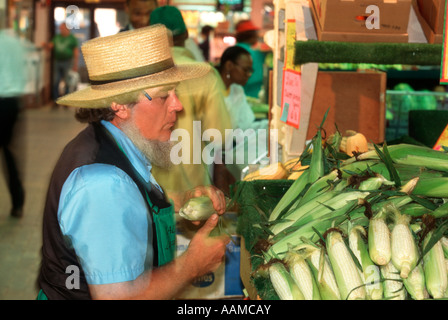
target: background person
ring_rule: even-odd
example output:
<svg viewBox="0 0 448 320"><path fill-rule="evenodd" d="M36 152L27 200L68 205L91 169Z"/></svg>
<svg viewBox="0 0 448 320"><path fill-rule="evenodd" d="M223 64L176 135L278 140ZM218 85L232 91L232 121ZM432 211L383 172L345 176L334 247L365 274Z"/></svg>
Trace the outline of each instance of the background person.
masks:
<svg viewBox="0 0 448 320"><path fill-rule="evenodd" d="M20 112L21 104L21 98L25 92L26 80L26 54L25 47L19 38L14 34L13 30L0 29L0 76L2 80L0 84L0 147L3 151L5 162L5 172L9 191L11 196L12 208L10 214L14 217L21 217L23 214L23 209L25 194L14 154L11 150L11 144L14 134L14 129Z"/></svg>
<svg viewBox="0 0 448 320"><path fill-rule="evenodd" d="M170 165L170 135L182 106L176 94L176 86L183 80L201 77L209 71L206 65L176 66L172 61L167 30L162 25L119 33L112 36L96 38L86 42L82 48L92 85L62 98L58 102L65 105L79 108L76 115L78 120L90 124L67 145L57 163L51 179L44 213L43 228L42 265L39 279L40 291L38 299L171 299L196 278L213 271L222 263L229 238L225 236L209 237L211 230L217 225L218 215L225 212L225 200L222 192L213 187L197 187L189 192L189 197L205 195L210 197L217 213L207 220L192 239L188 248L181 256L175 258L175 230L174 211L178 209L167 198L163 188L150 172L157 165ZM79 287L74 289L67 287L67 267L79 269Z"/></svg>
<svg viewBox="0 0 448 320"><path fill-rule="evenodd" d="M238 154L244 153L246 161L240 164L236 163L230 163L226 165L226 170L215 174L215 181L216 185L221 186L231 185L240 179L242 170L248 165L254 163L259 156L260 150L255 153L249 153L249 146L259 146L259 140L266 136L266 151L268 140L268 119L257 120L248 101L243 87L254 72L250 53L241 46L234 46L226 49L223 53L220 59L220 63L217 67L223 83L226 106L229 113L234 132L238 129L242 130L248 139L239 142L238 138L235 139L233 149L230 150L226 149L226 153L231 151L235 160Z"/></svg>
<svg viewBox="0 0 448 320"><path fill-rule="evenodd" d="M54 36L50 43L44 45L45 48L49 50L53 50L53 76L52 97L55 102L60 96L60 85L63 81L65 85L64 94L67 94L69 89L67 84L69 81L68 77L70 69L77 73L78 69L78 60L79 56L78 41L76 38L67 27L64 22L59 25L59 34ZM54 103L54 107L56 107L56 103Z"/></svg>
<svg viewBox="0 0 448 320"><path fill-rule="evenodd" d="M259 29L252 21L248 20L242 20L237 23L235 30L235 36L237 43L236 45L240 46L247 50L250 54L252 58L253 64L253 73L247 82L244 88L246 95L251 97L258 98L263 85L263 71L265 58L265 54L260 50L256 47L259 41Z"/></svg>
<svg viewBox="0 0 448 320"><path fill-rule="evenodd" d="M225 143L225 129L232 129L225 103L222 88L222 82L218 73L215 69L211 68L210 72L202 78L184 82L179 85L178 91L183 93L179 96L184 109L179 115L176 127L188 131L190 138L189 148L190 152L190 162L172 166L169 170L161 168L155 168L154 173L155 177L163 184L171 198L177 203L182 202L185 192L198 185L213 185L213 170L218 170L217 167L224 167L224 164L216 164L211 168L204 162L199 164L193 163L193 155L195 151L192 138L195 133L194 121L199 121L201 131L196 133L201 137L207 129L217 129L222 137L222 143ZM187 65L196 62L193 54L185 46L185 42L188 37L188 31L180 11L174 6L162 6L153 11L151 18L151 25L162 24L170 30L173 36L172 54L175 62L180 65ZM201 141L201 152L205 146L205 142ZM217 146L220 150L223 146ZM205 62L201 64L208 65Z"/></svg>
<svg viewBox="0 0 448 320"><path fill-rule="evenodd" d="M251 76L254 72L252 60L250 53L245 49L239 46L234 46L226 49L223 53L220 60L220 64L217 68L219 72L226 89L225 94L225 98L227 109L229 112L233 128L235 129L239 128L243 130L250 129L267 129L268 124L268 120L263 120L257 121L251 107L248 102L243 88Z"/></svg>
<svg viewBox="0 0 448 320"><path fill-rule="evenodd" d="M120 32L130 30L136 29L148 26L151 13L158 7L158 0L126 0L125 5L125 11L128 17L129 22L124 28L120 30Z"/></svg>

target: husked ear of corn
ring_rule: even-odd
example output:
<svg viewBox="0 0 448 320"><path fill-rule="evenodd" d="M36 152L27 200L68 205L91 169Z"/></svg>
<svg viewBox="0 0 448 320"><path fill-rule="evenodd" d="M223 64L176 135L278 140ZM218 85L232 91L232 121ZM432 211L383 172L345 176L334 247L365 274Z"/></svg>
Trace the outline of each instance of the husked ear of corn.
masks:
<svg viewBox="0 0 448 320"><path fill-rule="evenodd" d="M383 295L383 288L380 277L380 272L379 267L374 264L369 255L367 245L364 239L367 235L366 230L361 226L357 225L355 226L351 226L349 233L349 246L351 250L357 259L359 263L362 267L362 271L359 270L361 278L366 286L366 292L368 300L380 300Z"/></svg>
<svg viewBox="0 0 448 320"><path fill-rule="evenodd" d="M185 219L195 221L205 220L209 218L215 211L212 201L209 197L205 196L201 196L199 197L195 197L188 200L185 204L179 211L179 215Z"/></svg>
<svg viewBox="0 0 448 320"><path fill-rule="evenodd" d="M407 291L411 297L415 300L422 300L428 297L428 294L426 290L425 283L425 279L424 270L421 263L414 268L406 279L403 279L403 283Z"/></svg>
<svg viewBox="0 0 448 320"><path fill-rule="evenodd" d="M311 270L303 255L291 251L286 255L285 259L289 269L292 277L298 286L300 290L304 296L305 300L321 300L320 293Z"/></svg>
<svg viewBox="0 0 448 320"><path fill-rule="evenodd" d="M323 300L340 300L341 297L331 265L327 255L326 255L324 250L307 244L304 244L298 247L307 250L308 254L306 259L313 274L317 284L322 301Z"/></svg>
<svg viewBox="0 0 448 320"><path fill-rule="evenodd" d="M299 288L285 267L282 262L273 262L269 267L269 272L270 280L277 294L281 300L303 300L305 299Z"/></svg>
<svg viewBox="0 0 448 320"><path fill-rule="evenodd" d="M290 172L298 169L302 167L301 165L300 158L299 156L298 158L294 158L287 161L283 162L283 166L286 170Z"/></svg>
<svg viewBox="0 0 448 320"><path fill-rule="evenodd" d="M409 223L410 221L410 217L402 214L393 206L389 205L388 208L393 214L395 218L395 223L392 230L391 237L391 259L395 267L400 271L400 275L403 279L407 278L409 274L415 267L418 261L418 249L411 231Z"/></svg>
<svg viewBox="0 0 448 320"><path fill-rule="evenodd" d="M388 227L385 221L385 210L380 210L374 218L370 219L368 229L368 241L369 253L370 257L375 264L382 266L388 264L391 258L391 247L390 232Z"/></svg>
<svg viewBox="0 0 448 320"><path fill-rule="evenodd" d="M280 162L276 162L278 163L273 163L267 166L246 175L243 179L244 181L261 180L275 180L284 179L287 177L288 173Z"/></svg>
<svg viewBox="0 0 448 320"><path fill-rule="evenodd" d="M406 300L406 291L403 284L403 281L400 276L398 271L395 267L392 262L388 262L390 263L379 267L384 280L383 284L384 288L384 297L389 300Z"/></svg>
<svg viewBox="0 0 448 320"><path fill-rule="evenodd" d="M423 257L425 273L426 288L431 296L436 299L440 299L444 297L446 291L448 286L447 272L447 268L445 262L444 254L441 241L439 240ZM423 245L424 251L428 244L434 232L429 232L424 240Z"/></svg>
<svg viewBox="0 0 448 320"><path fill-rule="evenodd" d="M309 168L309 166L301 166L293 171L288 175L287 179L290 180L295 180L301 176L305 171L305 170Z"/></svg>
<svg viewBox="0 0 448 320"><path fill-rule="evenodd" d="M366 299L366 293L365 288L357 267L339 231L330 231L327 235L326 243L329 257L335 276L341 296L341 298L345 300Z"/></svg>

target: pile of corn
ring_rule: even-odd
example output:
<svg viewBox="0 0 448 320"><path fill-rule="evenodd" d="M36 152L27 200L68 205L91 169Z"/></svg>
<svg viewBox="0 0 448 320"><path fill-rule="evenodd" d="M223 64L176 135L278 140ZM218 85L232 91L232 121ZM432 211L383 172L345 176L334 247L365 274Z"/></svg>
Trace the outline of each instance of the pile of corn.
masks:
<svg viewBox="0 0 448 320"><path fill-rule="evenodd" d="M319 130L309 148L303 153L309 156L309 164L267 216L266 221L255 226L263 229L269 244L256 253L262 255L264 263L254 271L253 278L269 280L279 299L317 300L322 299L338 300L343 299L439 299L448 297L448 239L445 235L448 225L448 153L424 147L401 144L390 146L384 145L363 153L356 153L351 157L340 157L338 139L334 139L332 144L326 143Z"/></svg>

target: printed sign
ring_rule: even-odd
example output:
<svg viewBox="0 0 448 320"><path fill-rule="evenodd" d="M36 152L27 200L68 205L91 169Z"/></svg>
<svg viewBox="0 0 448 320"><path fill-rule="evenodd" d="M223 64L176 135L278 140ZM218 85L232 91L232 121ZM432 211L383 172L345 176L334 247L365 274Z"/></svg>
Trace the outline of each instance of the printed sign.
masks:
<svg viewBox="0 0 448 320"><path fill-rule="evenodd" d="M448 67L447 54L448 56L447 47L448 42L447 39L448 35L447 28L448 27L446 21L448 7L445 2L445 22L444 27L443 46L441 64L441 70L440 83L443 84L448 84Z"/></svg>
<svg viewBox="0 0 448 320"><path fill-rule="evenodd" d="M448 125L447 125L438 139L433 148L435 150L439 150L443 151L442 146L448 147Z"/></svg>
<svg viewBox="0 0 448 320"><path fill-rule="evenodd" d="M282 110L281 117L281 121L298 129L300 121L301 92L301 73L296 71L285 69L283 72L283 77L282 100L281 104Z"/></svg>

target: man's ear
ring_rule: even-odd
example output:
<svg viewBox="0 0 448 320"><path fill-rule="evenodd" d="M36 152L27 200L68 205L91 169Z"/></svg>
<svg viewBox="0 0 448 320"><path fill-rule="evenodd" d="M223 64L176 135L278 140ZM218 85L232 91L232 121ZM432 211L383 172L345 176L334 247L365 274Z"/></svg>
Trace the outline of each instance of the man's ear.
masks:
<svg viewBox="0 0 448 320"><path fill-rule="evenodd" d="M130 111L127 105L122 104L118 104L114 102L111 105L111 109L115 112L115 116L121 120L125 120L129 118L130 116Z"/></svg>

